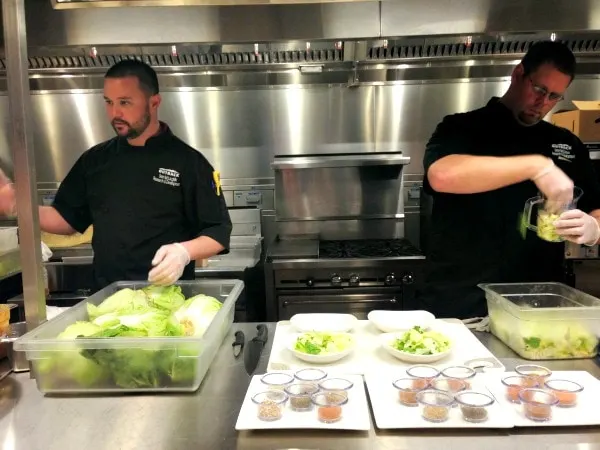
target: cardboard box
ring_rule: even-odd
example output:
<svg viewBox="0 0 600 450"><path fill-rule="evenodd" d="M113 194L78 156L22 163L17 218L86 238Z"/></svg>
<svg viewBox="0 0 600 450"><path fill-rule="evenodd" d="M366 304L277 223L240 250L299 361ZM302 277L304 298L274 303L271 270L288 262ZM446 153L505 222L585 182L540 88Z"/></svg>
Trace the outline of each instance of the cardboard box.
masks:
<svg viewBox="0 0 600 450"><path fill-rule="evenodd" d="M551 118L551 122L556 125L565 128L569 130L579 137L584 142L600 142L600 99L593 101L571 101L577 109L569 111L560 111L553 114Z"/></svg>

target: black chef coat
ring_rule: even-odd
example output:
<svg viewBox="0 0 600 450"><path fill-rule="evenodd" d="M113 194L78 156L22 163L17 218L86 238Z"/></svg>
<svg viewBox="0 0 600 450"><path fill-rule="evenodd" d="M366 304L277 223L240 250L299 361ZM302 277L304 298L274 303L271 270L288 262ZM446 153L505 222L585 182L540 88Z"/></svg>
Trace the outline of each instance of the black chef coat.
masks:
<svg viewBox="0 0 600 450"><path fill-rule="evenodd" d="M93 270L97 290L117 280L146 280L155 254L161 245L190 240L200 236L207 236L219 242L228 251L232 226L222 192L215 182L213 168L203 155L175 136L165 123L161 123L161 131L147 140L144 146L131 146L125 138L115 137L88 150L79 158L58 189L53 206L74 229L83 234L90 224L94 226L92 245L94 251ZM194 260L185 268L182 279L194 279Z"/></svg>
<svg viewBox="0 0 600 450"><path fill-rule="evenodd" d="M551 243L538 238L535 232L527 231L525 240L518 227L526 200L539 194L534 182L528 181L483 193L463 195L434 192L425 176L424 191L433 196L433 202L425 283L418 295L420 306L441 317L464 318L487 315L487 308L484 293L476 284L484 282L540 282L553 281L564 282L564 243ZM551 158L584 192L577 208L587 212L600 208L600 183L591 163L587 149L577 137L567 130L542 121L533 126L523 126L517 122L511 111L496 98L492 98L486 106L475 111L447 116L438 126L427 145L424 160L425 175L433 162L450 154L467 154L481 156L508 156L540 154Z"/></svg>

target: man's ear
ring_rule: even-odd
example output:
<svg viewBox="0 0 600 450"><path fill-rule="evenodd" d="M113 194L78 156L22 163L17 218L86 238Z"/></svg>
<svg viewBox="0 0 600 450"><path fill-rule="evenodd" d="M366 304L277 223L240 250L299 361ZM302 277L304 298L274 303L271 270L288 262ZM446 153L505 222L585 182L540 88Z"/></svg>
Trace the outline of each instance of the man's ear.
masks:
<svg viewBox="0 0 600 450"><path fill-rule="evenodd" d="M157 94L150 97L150 101L149 101L151 109L155 110L156 109L158 108L162 100L160 94Z"/></svg>
<svg viewBox="0 0 600 450"><path fill-rule="evenodd" d="M511 81L513 82L521 80L524 76L525 72L524 66L522 64L518 64L513 70L511 77Z"/></svg>

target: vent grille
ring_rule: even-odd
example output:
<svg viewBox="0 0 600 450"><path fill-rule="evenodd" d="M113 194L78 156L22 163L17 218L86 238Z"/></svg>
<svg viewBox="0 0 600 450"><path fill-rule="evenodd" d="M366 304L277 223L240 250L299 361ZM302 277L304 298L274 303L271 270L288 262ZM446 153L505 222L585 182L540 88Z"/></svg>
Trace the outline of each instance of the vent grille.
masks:
<svg viewBox="0 0 600 450"><path fill-rule="evenodd" d="M93 58L89 56L57 56L29 57L29 69L93 68L107 68L124 59L138 59L156 67L185 66L235 65L254 64L272 64L310 62L338 62L343 60L343 50L330 49L301 50L226 53L194 53L174 55L168 54L122 55L99 55ZM5 60L1 60L3 67Z"/></svg>
<svg viewBox="0 0 600 450"><path fill-rule="evenodd" d="M475 42L469 45L465 43L438 44L424 45L390 45L386 47L379 46L369 48L367 56L368 60L401 59L451 57L483 56L521 54L526 53L530 46L538 41ZM561 41L565 44L575 53L590 53L600 51L600 39L590 39L588 40L581 40Z"/></svg>

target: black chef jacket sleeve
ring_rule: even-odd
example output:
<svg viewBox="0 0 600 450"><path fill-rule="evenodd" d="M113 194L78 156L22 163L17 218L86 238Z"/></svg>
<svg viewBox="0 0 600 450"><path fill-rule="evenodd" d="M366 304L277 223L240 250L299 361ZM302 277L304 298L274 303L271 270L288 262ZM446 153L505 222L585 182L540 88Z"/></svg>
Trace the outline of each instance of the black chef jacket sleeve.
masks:
<svg viewBox="0 0 600 450"><path fill-rule="evenodd" d="M87 197L84 155L79 158L60 185L52 205L71 227L83 234L92 223L92 218Z"/></svg>
<svg viewBox="0 0 600 450"><path fill-rule="evenodd" d="M193 151L188 169L188 181L184 186L184 204L186 216L192 227L194 237L205 236L210 237L225 247L224 254L229 251L232 224L222 190L218 188L214 178L214 170L210 163L199 152Z"/></svg>
<svg viewBox="0 0 600 450"><path fill-rule="evenodd" d="M464 115L460 114L453 114L455 115L446 116L441 123L439 123L426 146L423 162L425 176L424 183L424 191L430 195L436 193L430 186L427 176L428 169L436 161L446 156L453 154L473 154L472 146L468 139L470 132L466 129Z"/></svg>
<svg viewBox="0 0 600 450"><path fill-rule="evenodd" d="M600 179L591 161L588 150L582 142L578 138L575 146L577 170L574 183L583 190L583 195L579 201L577 207L581 210L587 213L600 208Z"/></svg>

